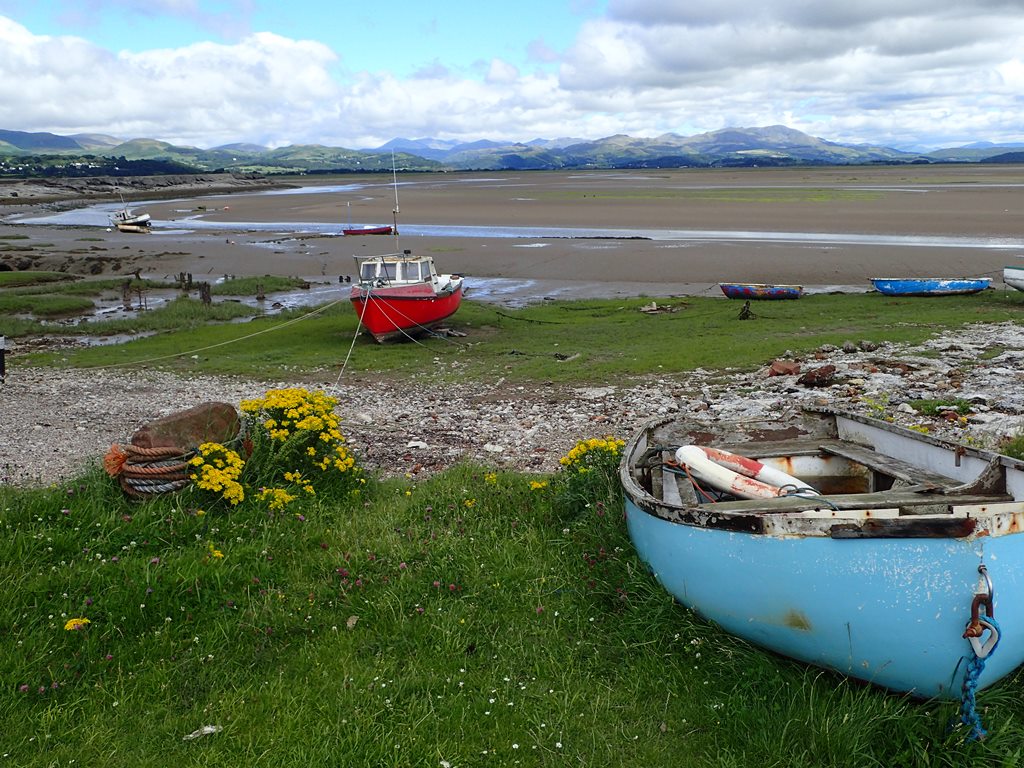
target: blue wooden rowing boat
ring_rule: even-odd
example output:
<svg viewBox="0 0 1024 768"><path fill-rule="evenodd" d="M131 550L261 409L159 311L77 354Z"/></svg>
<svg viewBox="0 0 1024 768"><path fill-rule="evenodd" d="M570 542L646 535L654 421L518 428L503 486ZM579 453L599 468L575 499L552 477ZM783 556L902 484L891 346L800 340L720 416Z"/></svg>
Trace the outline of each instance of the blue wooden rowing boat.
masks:
<svg viewBox="0 0 1024 768"><path fill-rule="evenodd" d="M750 283L719 283L720 287L726 297L732 299L765 300L796 299L802 297L803 287L798 285L785 285Z"/></svg>
<svg viewBox="0 0 1024 768"><path fill-rule="evenodd" d="M1011 674L1024 660L1024 461L935 438L871 418L816 409L773 421L685 423L663 418L647 424L626 446L619 474L626 496L627 527L638 554L669 593L723 630L786 656L917 697L973 700L973 693ZM771 483L776 476L788 479L781 487Z"/></svg>
<svg viewBox="0 0 1024 768"><path fill-rule="evenodd" d="M935 296L973 294L980 292L990 287L991 278L870 278L874 288L880 293L891 296Z"/></svg>

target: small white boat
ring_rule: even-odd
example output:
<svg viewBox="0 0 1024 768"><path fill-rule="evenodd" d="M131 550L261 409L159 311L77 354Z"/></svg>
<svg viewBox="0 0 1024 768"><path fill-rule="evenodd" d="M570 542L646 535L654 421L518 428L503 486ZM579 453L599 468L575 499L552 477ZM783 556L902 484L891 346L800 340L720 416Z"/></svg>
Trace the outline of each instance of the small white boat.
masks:
<svg viewBox="0 0 1024 768"><path fill-rule="evenodd" d="M1005 266L1003 270L1003 281L1007 286L1024 292L1024 264L1017 266Z"/></svg>
<svg viewBox="0 0 1024 768"><path fill-rule="evenodd" d="M1024 461L926 435L869 417L815 409L772 421L731 422L654 420L625 446L620 472L626 499L626 524L638 554L669 593L722 630L787 656L916 697L974 700L974 692L1007 677L1024 662Z"/></svg>
<svg viewBox="0 0 1024 768"><path fill-rule="evenodd" d="M151 215L145 212L137 213L130 208L119 191L117 191L121 200L122 208L111 215L110 220L112 225L120 231L124 232L143 233L150 231L151 223Z"/></svg>

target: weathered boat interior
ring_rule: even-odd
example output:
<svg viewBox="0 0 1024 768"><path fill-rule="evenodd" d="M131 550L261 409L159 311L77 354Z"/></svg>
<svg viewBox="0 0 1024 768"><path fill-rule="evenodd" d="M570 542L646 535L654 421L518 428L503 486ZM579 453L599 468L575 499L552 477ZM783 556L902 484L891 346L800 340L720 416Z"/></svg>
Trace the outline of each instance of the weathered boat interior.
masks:
<svg viewBox="0 0 1024 768"><path fill-rule="evenodd" d="M1024 511L1024 465L1015 459L938 439L865 417L821 411L805 413L799 422L754 422L681 429L678 423L667 420L652 424L628 447L622 472L643 491L650 503L639 506L659 516L701 525L766 532L784 523L780 518L767 525L749 518L758 517L869 521L870 535L908 535L909 525L920 535L971 535L979 513ZM675 460L675 449L686 444L706 445L750 458L800 479L822 495L791 495L768 499L740 499L707 486ZM878 526L882 521L916 516L917 521ZM833 525L828 535L843 535Z"/></svg>

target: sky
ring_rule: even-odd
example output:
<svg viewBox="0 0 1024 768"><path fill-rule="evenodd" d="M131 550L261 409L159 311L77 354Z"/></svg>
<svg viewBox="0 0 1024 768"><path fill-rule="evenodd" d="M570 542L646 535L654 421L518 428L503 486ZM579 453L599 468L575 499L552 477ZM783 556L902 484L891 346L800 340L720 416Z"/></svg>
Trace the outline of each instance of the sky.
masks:
<svg viewBox="0 0 1024 768"><path fill-rule="evenodd" d="M784 125L827 140L921 151L985 141L996 143L1024 142L1024 0L518 0L514 2L293 0L0 0L0 129L61 134L100 133L124 139L150 138L202 149L240 141L274 147L309 143L357 149L379 146L393 138L514 141L570 137L590 140L618 134L648 138L670 133L688 136L724 128Z"/></svg>

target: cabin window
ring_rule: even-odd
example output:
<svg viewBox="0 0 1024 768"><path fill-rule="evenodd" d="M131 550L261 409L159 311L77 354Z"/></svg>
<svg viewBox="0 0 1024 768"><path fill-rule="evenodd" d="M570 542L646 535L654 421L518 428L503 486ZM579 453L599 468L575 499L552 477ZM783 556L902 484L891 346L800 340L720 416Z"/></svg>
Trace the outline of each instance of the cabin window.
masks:
<svg viewBox="0 0 1024 768"><path fill-rule="evenodd" d="M393 263L383 263L381 266L380 277L390 281L396 280L397 270L397 265Z"/></svg>
<svg viewBox="0 0 1024 768"><path fill-rule="evenodd" d="M375 262L364 262L360 268L360 279L366 281L371 281L376 277L377 265Z"/></svg>

